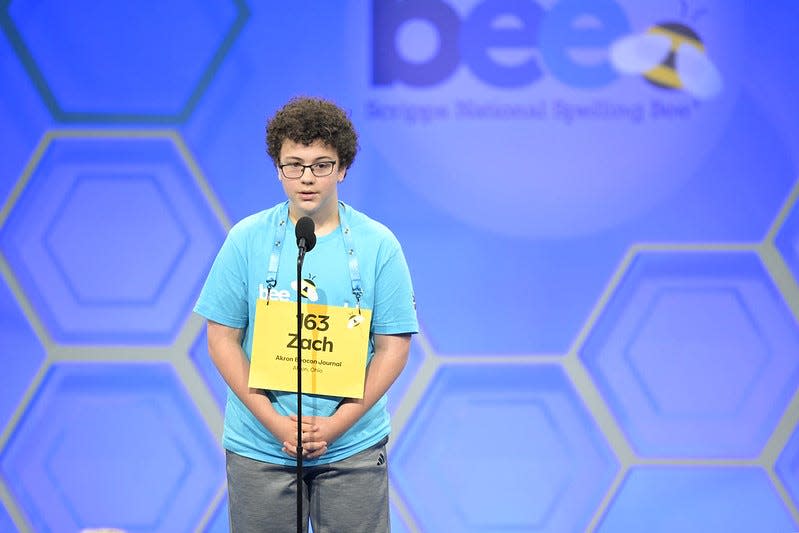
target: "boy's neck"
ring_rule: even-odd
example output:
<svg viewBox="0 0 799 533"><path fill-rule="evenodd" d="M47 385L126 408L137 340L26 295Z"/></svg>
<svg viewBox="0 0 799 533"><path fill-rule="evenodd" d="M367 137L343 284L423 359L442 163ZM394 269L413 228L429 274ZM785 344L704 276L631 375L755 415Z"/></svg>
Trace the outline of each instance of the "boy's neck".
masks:
<svg viewBox="0 0 799 533"><path fill-rule="evenodd" d="M322 213L304 214L297 211L291 206L289 206L289 219L296 225L297 221L304 216L309 216L314 222L314 232L317 237L320 237L328 234L334 231L340 224L338 208L338 204L334 204L337 208L330 213Z"/></svg>

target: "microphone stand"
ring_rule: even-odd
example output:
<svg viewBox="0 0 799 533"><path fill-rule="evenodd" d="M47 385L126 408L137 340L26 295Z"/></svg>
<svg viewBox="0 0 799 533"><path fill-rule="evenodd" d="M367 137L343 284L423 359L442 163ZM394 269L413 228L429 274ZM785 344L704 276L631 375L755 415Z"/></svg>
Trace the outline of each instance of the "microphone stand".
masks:
<svg viewBox="0 0 799 533"><path fill-rule="evenodd" d="M303 533L303 462L302 431L302 328L302 314L301 310L302 294L302 278L301 274L304 257L306 251L305 246L299 246L297 265L297 355L296 359L297 367L297 415L298 419L297 436L297 455L296 476L297 486L296 509L297 514L296 521L297 533Z"/></svg>

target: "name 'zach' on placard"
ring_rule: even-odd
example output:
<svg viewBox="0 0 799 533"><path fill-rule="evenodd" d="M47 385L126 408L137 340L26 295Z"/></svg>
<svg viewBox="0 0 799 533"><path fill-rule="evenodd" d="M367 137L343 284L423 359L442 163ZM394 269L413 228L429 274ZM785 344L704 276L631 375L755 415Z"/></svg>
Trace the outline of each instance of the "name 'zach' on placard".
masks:
<svg viewBox="0 0 799 533"><path fill-rule="evenodd" d="M321 339L316 339L312 340L307 338L303 338L298 342L299 335L295 333L289 333L289 337L290 339L286 347L296 349L300 345L302 350L312 350L316 352L333 352L334 349L332 341L326 336Z"/></svg>

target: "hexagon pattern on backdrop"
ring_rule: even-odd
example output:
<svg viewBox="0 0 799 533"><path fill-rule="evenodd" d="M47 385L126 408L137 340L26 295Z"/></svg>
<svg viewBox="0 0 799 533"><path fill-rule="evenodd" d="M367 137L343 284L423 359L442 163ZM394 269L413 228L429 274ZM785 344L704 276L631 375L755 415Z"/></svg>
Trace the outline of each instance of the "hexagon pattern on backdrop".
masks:
<svg viewBox="0 0 799 533"><path fill-rule="evenodd" d="M582 358L639 454L658 457L757 457L799 385L799 328L756 253L657 252L641 254L634 258L582 350Z"/></svg>
<svg viewBox="0 0 799 533"><path fill-rule="evenodd" d="M775 243L781 253L794 277L799 280L799 203L794 203L785 220L785 221L775 239Z"/></svg>
<svg viewBox="0 0 799 533"><path fill-rule="evenodd" d="M642 467L633 469L627 476L597 531L602 533L634 531L700 533L710 531L792 531L794 527L790 514L763 471L758 468L716 468Z"/></svg>
<svg viewBox="0 0 799 533"><path fill-rule="evenodd" d="M68 5L60 2L8 2L0 16L15 50L54 116L61 120L84 122L173 122L186 119L212 79L249 15L248 7L240 0L219 0L202 2L168 1L150 10L122 2L103 3L80 1ZM71 53L63 54L64 43L69 43Z"/></svg>
<svg viewBox="0 0 799 533"><path fill-rule="evenodd" d="M37 370L45 359L45 351L21 311L14 297L2 279L0 279L0 351L3 355L4 386L0 388L0 427L5 427L22 399L25 390L30 384Z"/></svg>
<svg viewBox="0 0 799 533"><path fill-rule="evenodd" d="M440 368L411 422L405 427L394 448L393 481L424 531L456 530L477 532L497 529L562 531L583 529L609 486L617 467L615 458L597 427L593 425L561 369L555 366L475 366L453 367L445 366ZM480 479L481 483L471 483L469 479Z"/></svg>
<svg viewBox="0 0 799 533"><path fill-rule="evenodd" d="M0 531L14 531L14 525L4 505L0 504Z"/></svg>
<svg viewBox="0 0 799 533"><path fill-rule="evenodd" d="M96 364L62 363L51 367L35 398L22 418L16 431L0 455L0 467L20 505L36 530L75 531L85 527L105 527L112 525L132 531L176 531L200 520L223 480L223 455L197 409L191 402L170 366L164 363L145 364L115 363Z"/></svg>
<svg viewBox="0 0 799 533"><path fill-rule="evenodd" d="M4 364L0 405L0 531L75 531L88 527L117 527L132 531L228 531L223 452L206 422L220 415L200 412L191 399L203 397L203 408L223 409L227 390L208 357L206 337L187 318L228 223L282 200L283 194L263 147L263 118L295 93L320 94L342 103L362 133L360 154L340 190L343 199L391 227L403 244L416 284L422 335L414 338L407 367L389 393L389 410L403 421L390 440L393 527L399 532L476 531L791 531L799 529L799 430L795 427L799 384L799 251L799 122L795 95L799 2L778 0L762 6L740 0L645 3L625 0L367 2L323 3L229 0L170 0L154 6L128 2L0 0L0 141L0 358ZM721 93L705 100L612 70L607 62L611 40L675 20L702 38L704 58L721 76ZM187 364L195 366L202 380L181 381ZM175 130L129 129L140 125L171 124Z"/></svg>
<svg viewBox="0 0 799 533"><path fill-rule="evenodd" d="M224 533L229 531L228 518L228 512L227 497L219 505L213 514L211 519L205 530L205 533Z"/></svg>
<svg viewBox="0 0 799 533"><path fill-rule="evenodd" d="M793 434L778 460L775 466L776 472L782 480L786 487L794 503L799 505L799 430L794 430Z"/></svg>
<svg viewBox="0 0 799 533"><path fill-rule="evenodd" d="M152 342L165 344L175 338L197 294L214 253L223 238L223 228L203 198L189 166L173 140L164 135L146 134L141 138L64 134L50 136L43 141L42 154L25 183L25 187L0 231L0 245L13 270L55 341L66 343Z"/></svg>
<svg viewBox="0 0 799 533"><path fill-rule="evenodd" d="M204 327L201 333L194 342L189 352L190 358L200 373L203 379L221 410L224 410L226 402L228 390L224 381L211 360L208 350L207 330Z"/></svg>

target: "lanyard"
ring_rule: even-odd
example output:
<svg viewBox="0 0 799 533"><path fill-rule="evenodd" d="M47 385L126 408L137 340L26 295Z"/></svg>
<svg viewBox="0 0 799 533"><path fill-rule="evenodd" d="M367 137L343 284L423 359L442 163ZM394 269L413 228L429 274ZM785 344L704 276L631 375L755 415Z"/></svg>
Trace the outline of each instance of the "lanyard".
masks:
<svg viewBox="0 0 799 533"><path fill-rule="evenodd" d="M353 294L356 299L356 306L360 311L360 300L363 293L362 289L358 262L348 218L344 204L339 201L339 219L345 246ZM271 289L276 285L280 259L281 247L284 240L288 223L288 200L281 207L279 221L269 261L267 280L267 302L271 293ZM298 286L298 298L300 298L299 290Z"/></svg>

